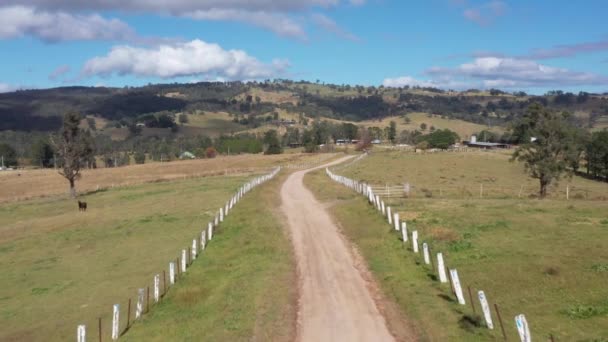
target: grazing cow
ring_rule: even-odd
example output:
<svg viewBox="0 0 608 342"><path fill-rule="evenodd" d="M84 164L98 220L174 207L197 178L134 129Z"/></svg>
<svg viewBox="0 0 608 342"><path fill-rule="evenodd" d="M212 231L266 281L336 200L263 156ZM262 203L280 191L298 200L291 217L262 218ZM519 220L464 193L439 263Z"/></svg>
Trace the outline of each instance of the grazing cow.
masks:
<svg viewBox="0 0 608 342"><path fill-rule="evenodd" d="M85 202L78 201L79 211L83 211L86 212L87 208L87 203Z"/></svg>

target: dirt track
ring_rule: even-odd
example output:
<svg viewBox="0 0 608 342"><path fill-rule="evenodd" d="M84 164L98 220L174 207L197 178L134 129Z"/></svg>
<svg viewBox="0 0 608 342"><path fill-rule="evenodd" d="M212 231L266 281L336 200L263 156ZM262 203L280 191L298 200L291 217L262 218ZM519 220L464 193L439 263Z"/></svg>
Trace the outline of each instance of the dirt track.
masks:
<svg viewBox="0 0 608 342"><path fill-rule="evenodd" d="M303 176L312 169L292 173L284 183L281 190L282 208L287 218L291 234L298 266L299 288L299 305L297 335L297 341L395 341L394 337L390 333L384 318L381 314L351 252L347 242L342 237L323 206L303 184ZM333 163L344 161L345 157Z"/></svg>

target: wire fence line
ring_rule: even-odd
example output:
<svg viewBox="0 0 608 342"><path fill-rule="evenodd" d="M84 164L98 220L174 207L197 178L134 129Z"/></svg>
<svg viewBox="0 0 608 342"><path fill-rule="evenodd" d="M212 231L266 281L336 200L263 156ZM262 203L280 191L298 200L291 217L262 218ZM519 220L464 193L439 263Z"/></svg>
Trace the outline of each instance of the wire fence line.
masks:
<svg viewBox="0 0 608 342"><path fill-rule="evenodd" d="M433 256L430 252L435 250L425 241L425 237L419 235L417 230L408 232L407 221L400 220L399 213L393 212L391 207L386 205L383 199L379 194L374 192L372 186L334 173L326 167L326 174L334 181L349 188L365 198L378 212L386 218L388 225L392 228L391 233L401 240L405 248L419 258L422 253L422 267L431 269L437 276L434 280L442 284L450 283L450 295L454 297L459 305L465 306L469 302L473 314L477 315L477 308L481 309L480 314L483 318L486 327L494 332L494 317L498 321L502 336L507 341L507 329L514 329L522 342L531 342L530 327L524 314L518 314L514 316L514 326L505 324L498 304L494 303L492 310L485 292L479 288L474 297L471 286L465 286L461 281L456 268L451 268L443 253L439 251ZM549 335L550 340L554 342L554 337ZM442 287L446 292L448 287Z"/></svg>
<svg viewBox="0 0 608 342"><path fill-rule="evenodd" d="M191 244L187 244L188 248L183 248L175 259L168 262L168 269L164 269L152 277L152 282L138 290L134 298L128 298L126 310L120 303L112 305L111 318L110 323L102 321L102 317L98 318L96 324L91 325L81 324L77 325L76 334L78 342L84 342L97 339L101 341L108 338L115 342L132 327L135 321L139 320L164 298L167 293L184 275L192 264L209 246L216 232L237 203L249 192L258 186L274 178L282 168L277 167L268 174L257 177L241 186L233 196L217 212L213 221L207 223L198 236L193 237ZM90 333L89 338L86 333Z"/></svg>
<svg viewBox="0 0 608 342"><path fill-rule="evenodd" d="M374 184L370 185L374 193L386 198L451 198L458 199L475 198L498 199L523 198L534 198L538 197L538 187L527 185L522 185L518 187L497 185L485 183L480 183L476 185L426 185L415 185L408 183L404 183L399 185L389 184L382 185ZM575 200L608 200L608 193L605 188L599 187L583 187L572 185L563 185L551 189L547 197L552 199Z"/></svg>

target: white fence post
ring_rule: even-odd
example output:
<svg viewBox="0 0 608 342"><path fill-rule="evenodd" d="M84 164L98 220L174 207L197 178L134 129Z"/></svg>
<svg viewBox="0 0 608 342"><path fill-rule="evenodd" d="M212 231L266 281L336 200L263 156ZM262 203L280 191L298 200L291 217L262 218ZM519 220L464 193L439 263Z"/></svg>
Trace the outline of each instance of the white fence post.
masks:
<svg viewBox="0 0 608 342"><path fill-rule="evenodd" d="M463 293L458 274L456 269L451 269L449 270L452 280L452 282L457 298L459 304L464 305L466 304Z"/></svg>
<svg viewBox="0 0 608 342"><path fill-rule="evenodd" d="M389 225L392 225L392 217L391 208L389 205L387 208L387 213L388 221Z"/></svg>
<svg viewBox="0 0 608 342"><path fill-rule="evenodd" d="M401 232L402 230L402 239L404 243L408 241L408 234L407 225L406 221L402 221Z"/></svg>
<svg viewBox="0 0 608 342"><path fill-rule="evenodd" d="M171 285L175 284L175 264L174 262L170 262L169 265L169 277L170 283Z"/></svg>
<svg viewBox="0 0 608 342"><path fill-rule="evenodd" d="M156 274L154 278L154 301L157 303L159 301L160 297L160 274Z"/></svg>
<svg viewBox="0 0 608 342"><path fill-rule="evenodd" d="M195 260L197 256L197 240L195 239L193 239L192 244L191 254L192 256L192 260Z"/></svg>
<svg viewBox="0 0 608 342"><path fill-rule="evenodd" d="M447 277L444 260L443 257L442 253L437 253L437 259L438 269L439 279L441 283L446 283L448 282Z"/></svg>
<svg viewBox="0 0 608 342"><path fill-rule="evenodd" d="M412 234L412 246L414 253L419 253L418 242L418 233L417 231L413 231Z"/></svg>
<svg viewBox="0 0 608 342"><path fill-rule="evenodd" d="M112 340L118 340L119 334L119 325L120 305L118 304L114 304L113 309L112 330Z"/></svg>
<svg viewBox="0 0 608 342"><path fill-rule="evenodd" d="M531 336L528 323L526 319L524 314L520 314L520 315L515 316L515 321L518 332L521 342L531 342Z"/></svg>
<svg viewBox="0 0 608 342"><path fill-rule="evenodd" d="M138 288L138 295L136 304L135 319L139 319L142 315L143 311L144 299L145 294L145 290L144 288L140 288L139 290Z"/></svg>
<svg viewBox="0 0 608 342"><path fill-rule="evenodd" d="M428 245L425 241L423 244L423 251L424 261L426 265L430 264L430 257L429 252Z"/></svg>
<svg viewBox="0 0 608 342"><path fill-rule="evenodd" d="M77 330L77 342L86 342L86 326L84 325L78 325Z"/></svg>
<svg viewBox="0 0 608 342"><path fill-rule="evenodd" d="M486 323L486 324L489 329L493 329L493 322L492 320L490 308L486 297L484 291L480 290L479 292L478 290L478 295Z"/></svg>
<svg viewBox="0 0 608 342"><path fill-rule="evenodd" d="M213 225L210 223L209 222L207 236L208 237L208 241L211 241L213 236Z"/></svg>
<svg viewBox="0 0 608 342"><path fill-rule="evenodd" d="M394 216L393 218L394 226L395 230L399 231L400 220L399 213L394 213L393 216Z"/></svg>
<svg viewBox="0 0 608 342"><path fill-rule="evenodd" d="M182 249L181 260L181 272L184 273L186 272L187 262L187 253L186 249Z"/></svg>

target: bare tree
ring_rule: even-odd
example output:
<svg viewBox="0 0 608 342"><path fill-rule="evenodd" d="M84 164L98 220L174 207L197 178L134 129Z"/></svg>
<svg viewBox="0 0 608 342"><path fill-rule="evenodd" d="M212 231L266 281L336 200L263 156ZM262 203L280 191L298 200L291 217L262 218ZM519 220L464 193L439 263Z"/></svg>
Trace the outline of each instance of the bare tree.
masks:
<svg viewBox="0 0 608 342"><path fill-rule="evenodd" d="M81 118L80 114L73 112L69 112L64 115L63 120L63 125L58 136L51 137L51 142L58 156L58 160L60 167L59 174L68 180L70 186L69 190L72 198L76 197L75 181L80 178L80 172L82 167L86 165L86 161L92 153L91 140L86 137L85 133L79 126Z"/></svg>

